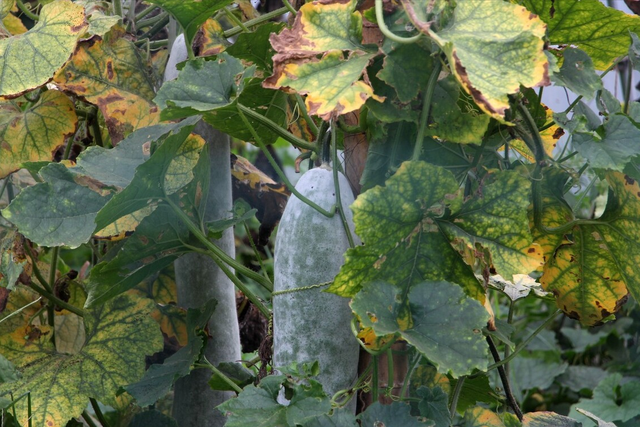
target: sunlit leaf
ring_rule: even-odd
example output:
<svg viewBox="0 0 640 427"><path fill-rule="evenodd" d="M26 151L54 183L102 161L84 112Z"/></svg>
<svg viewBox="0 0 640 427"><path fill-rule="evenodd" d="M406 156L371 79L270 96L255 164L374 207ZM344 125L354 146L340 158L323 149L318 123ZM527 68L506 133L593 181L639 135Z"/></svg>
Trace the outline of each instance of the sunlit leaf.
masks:
<svg viewBox="0 0 640 427"><path fill-rule="evenodd" d="M56 74L54 80L56 85L98 106L104 117L113 144L120 142L126 135L139 128L156 124L159 120L159 110L151 101L155 95L152 82L147 71L148 66L141 58L134 44L112 31L107 38L101 39L94 38L80 43L70 62Z"/></svg>
<svg viewBox="0 0 640 427"><path fill-rule="evenodd" d="M302 94L307 94L306 103L309 113L327 119L331 117L357 110L370 98L382 101L383 99L373 94L373 90L367 83L359 80L367 64L374 57L361 45L362 33L362 16L355 9L356 1L338 2L330 3L311 2L302 6L297 14L293 27L271 37L271 44L277 53L273 58L275 73L264 81L263 86L271 89L290 88ZM342 51L348 51L346 58Z"/></svg>
<svg viewBox="0 0 640 427"><path fill-rule="evenodd" d="M15 7L15 0L3 0L0 5L0 38L26 33L28 30L23 23L18 17L11 13Z"/></svg>
<svg viewBox="0 0 640 427"><path fill-rule="evenodd" d="M150 406L166 394L177 379L189 374L191 367L197 360L204 344L203 338L198 334L206 325L216 306L217 301L211 300L198 309L189 308L187 314L187 321L188 344L161 364L155 364L150 367L139 382L129 384L124 387L136 400L139 406Z"/></svg>
<svg viewBox="0 0 640 427"><path fill-rule="evenodd" d="M86 341L79 354L69 355L56 352L49 340L50 336L44 327L22 331L23 338L4 336L0 338L0 345L3 354L16 365L23 376L18 382L0 385L0 393L12 392L15 397L30 391L31 412L33 425L41 426L62 427L72 418L79 416L89 403L89 397L116 408L122 408L128 404L128 399L123 396L117 397L118 388L144 375L146 356L162 349L162 338L158 326L149 315L153 307L152 301L123 295L94 310L85 311L85 323ZM26 426L28 416L27 399L21 399L15 406L19 422Z"/></svg>
<svg viewBox="0 0 640 427"><path fill-rule="evenodd" d="M466 411L464 417L464 427L505 427L505 425L498 415L494 412L488 409L480 407L474 407Z"/></svg>
<svg viewBox="0 0 640 427"><path fill-rule="evenodd" d="M40 18L35 26L25 34L0 40L0 90L0 96L9 95L18 95L47 83L60 68L67 62L74 51L79 36L83 34L87 27L83 7L75 4L68 0L57 0L44 6L39 14Z"/></svg>
<svg viewBox="0 0 640 427"><path fill-rule="evenodd" d="M617 372L604 379L593 391L593 397L590 399L582 399L571 406L570 417L582 422L587 426L590 422L588 417L577 412L577 408L583 409L596 414L605 421L620 421L625 422L635 417L640 414L640 381L632 380L621 384L622 375Z"/></svg>
<svg viewBox="0 0 640 427"><path fill-rule="evenodd" d="M98 212L109 199L110 195L97 192L89 186L85 186L81 176L75 175L60 163L53 163L40 170L40 175L44 181L31 187L24 189L12 202L9 206L2 211L2 215L17 226L21 233L34 242L43 246L65 246L76 247L89 240L95 228L94 220Z"/></svg>
<svg viewBox="0 0 640 427"><path fill-rule="evenodd" d="M452 18L446 27L435 33L428 23L416 22L417 27L426 32L438 43L447 56L453 73L463 87L481 109L498 120L504 120L505 109L509 108L508 95L517 92L521 85L528 87L545 86L549 84L548 71L548 61L544 51L544 38L546 25L522 6L500 1L464 0L456 3Z"/></svg>
<svg viewBox="0 0 640 427"><path fill-rule="evenodd" d="M596 69L605 70L616 58L626 55L631 42L629 31L640 33L640 17L627 14L614 8L606 6L598 0L564 0L560 2L552 0L523 0L522 4L532 12L536 14L547 24L548 30L547 34L551 43L555 45L565 45L576 46L586 52L593 60Z"/></svg>
<svg viewBox="0 0 640 427"><path fill-rule="evenodd" d="M172 0L149 0L149 3L156 4L171 14L176 20L184 31L187 44L191 44L200 26L217 11L233 3L233 0L204 0L194 1Z"/></svg>
<svg viewBox="0 0 640 427"><path fill-rule="evenodd" d="M398 334L422 353L443 373L450 372L455 377L468 374L474 369L484 370L487 365L487 346L481 332L488 319L488 314L479 302L465 296L462 290L454 284L443 282L423 282L413 286L408 295L409 305L401 304L401 291L392 285L382 282L374 282L366 285L352 300L351 307L359 317L363 326L372 328L377 335Z"/></svg>
<svg viewBox="0 0 640 427"><path fill-rule="evenodd" d="M20 168L22 163L26 162L49 161L53 160L54 152L76 131L77 119L73 102L60 91L50 90L43 93L37 103L24 111L10 101L0 102L0 178L4 177Z"/></svg>

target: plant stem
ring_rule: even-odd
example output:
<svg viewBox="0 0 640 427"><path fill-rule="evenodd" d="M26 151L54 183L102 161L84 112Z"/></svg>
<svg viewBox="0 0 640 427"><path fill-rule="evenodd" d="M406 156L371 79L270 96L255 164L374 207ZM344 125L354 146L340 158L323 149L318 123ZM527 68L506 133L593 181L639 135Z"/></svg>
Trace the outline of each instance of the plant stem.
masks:
<svg viewBox="0 0 640 427"><path fill-rule="evenodd" d="M38 293L49 300L56 305L73 313L81 317L84 317L84 311L66 302L61 300L51 293L37 285L32 282L29 286Z"/></svg>
<svg viewBox="0 0 640 427"><path fill-rule="evenodd" d="M242 22L242 21L235 16L232 11L230 11L226 6L223 10L225 14L232 22L243 30L243 32L249 32L249 30Z"/></svg>
<svg viewBox="0 0 640 427"><path fill-rule="evenodd" d="M457 379L456 385L452 394L450 406L450 417L452 421L455 416L458 403L461 392L465 381L468 376L462 376Z"/></svg>
<svg viewBox="0 0 640 427"><path fill-rule="evenodd" d="M138 40L140 40L146 38L150 39L152 37L159 32L169 23L170 19L169 15L167 14L168 15L154 25L145 33L139 37L138 36Z"/></svg>
<svg viewBox="0 0 640 427"><path fill-rule="evenodd" d="M510 302L507 321L508 325L513 323L513 319L515 308L515 301L511 300ZM505 344L504 357L504 358L508 358L510 354L511 349L510 349L509 345ZM509 365L508 363L504 365L505 374L508 378L510 373L509 372Z"/></svg>
<svg viewBox="0 0 640 427"><path fill-rule="evenodd" d="M422 35L421 31L417 35L410 37L405 37L399 36L393 33L386 25L384 21L383 6L383 0L375 0L375 8L376 20L380 30L384 36L388 38L393 41L400 43L407 44L416 42Z"/></svg>
<svg viewBox="0 0 640 427"><path fill-rule="evenodd" d="M353 248L355 247L355 243L348 223L342 202L339 182L338 171L338 161L337 150L336 133L334 130L331 134L331 139L333 162L333 174L336 197L336 201L337 209L340 215L341 221L347 237L350 247Z"/></svg>
<svg viewBox="0 0 640 427"><path fill-rule="evenodd" d="M509 403L517 417L522 423L523 416L522 412L518 404L513 395L508 377L505 371L504 366L498 366L498 370L504 390L506 396ZM490 351L495 361L496 362L500 362L500 357L497 349L494 342L490 336L486 336L486 340L489 345Z"/></svg>
<svg viewBox="0 0 640 427"><path fill-rule="evenodd" d="M137 27L141 29L147 27L152 26L157 23L169 17L169 15L166 11L157 15L147 19L139 21L137 21Z"/></svg>
<svg viewBox="0 0 640 427"><path fill-rule="evenodd" d="M257 133L255 129L248 120L244 114L244 110L239 103L238 106L238 112L245 125L251 133L256 143L263 153L280 178L291 192L302 201L323 215L330 218L335 214L336 206L334 205L331 211L327 211L312 201L300 194L291 183L263 143L260 137Z"/></svg>
<svg viewBox="0 0 640 427"><path fill-rule="evenodd" d="M244 22L245 27L252 27L271 20L287 12L288 11L287 7L282 7L271 12L265 13L265 14L251 20ZM242 28L238 27L233 28L228 30L223 33L223 37L227 38L231 37L243 32Z"/></svg>
<svg viewBox="0 0 640 427"><path fill-rule="evenodd" d="M34 21L38 21L39 20L39 16L35 14L24 4L22 0L16 0L16 4L22 13L30 19Z"/></svg>
<svg viewBox="0 0 640 427"><path fill-rule="evenodd" d="M414 355L414 360L411 364L411 368L408 371L406 376L401 390L400 395L401 398L405 396L406 396L407 389L409 386L411 378L420 361L422 358L422 354L418 352L417 351L415 357Z"/></svg>
<svg viewBox="0 0 640 427"><path fill-rule="evenodd" d="M296 147L298 148L317 152L318 147L290 133L268 118L260 114L241 104L236 105L239 110L247 116L261 124Z"/></svg>
<svg viewBox="0 0 640 427"><path fill-rule="evenodd" d="M633 68L631 63L629 60L627 68L627 80L624 95L624 102L623 113L628 115L630 102L631 92L631 88L633 80Z"/></svg>
<svg viewBox="0 0 640 427"><path fill-rule="evenodd" d="M372 401L375 403L379 401L379 356L377 355L372 355L372 362L373 366L372 377L371 391L372 395Z"/></svg>
<svg viewBox="0 0 640 427"><path fill-rule="evenodd" d="M44 288L51 293L52 289L48 282L44 277L37 266L37 260L30 247L27 243L24 246L29 257L32 263L32 267L34 274L40 283Z"/></svg>
<svg viewBox="0 0 640 427"><path fill-rule="evenodd" d="M286 8L291 14L295 16L298 13L288 0L282 0Z"/></svg>
<svg viewBox="0 0 640 427"><path fill-rule="evenodd" d="M90 398L90 402L93 409L99 422L100 422L103 427L109 427L110 425L106 419L100 408L98 403L94 398Z"/></svg>
<svg viewBox="0 0 640 427"><path fill-rule="evenodd" d="M237 393L241 393L242 389L236 384L227 376L213 365L213 364L206 359L206 357L203 357L204 364L198 364L198 366L205 367L209 369L216 375L217 375L228 385Z"/></svg>
<svg viewBox="0 0 640 427"><path fill-rule="evenodd" d="M84 420L89 426L90 427L97 427L97 426L91 417L85 409L82 413L82 417Z"/></svg>
<svg viewBox="0 0 640 427"><path fill-rule="evenodd" d="M259 263L260 269L263 273L264 277L268 280L270 280L266 271L263 264L261 255L257 248L253 238L252 239L251 231L247 223L247 221L243 221L243 225L249 241L255 256Z"/></svg>
<svg viewBox="0 0 640 427"><path fill-rule="evenodd" d="M122 17L123 16L122 11L122 5L121 0L112 0L114 16L115 15Z"/></svg>
<svg viewBox="0 0 640 427"><path fill-rule="evenodd" d="M316 137L318 133L318 127L311 117L309 116L307 108L305 103L300 94L296 93L295 92L294 96L300 112L302 116L309 126Z"/></svg>
<svg viewBox="0 0 640 427"><path fill-rule="evenodd" d="M159 6L154 5L150 5L150 6L146 8L136 15L134 19L138 25L139 21L150 13L159 8Z"/></svg>
<svg viewBox="0 0 640 427"><path fill-rule="evenodd" d="M421 114L419 127L413 154L412 158L413 162L419 160L421 155L424 136L426 128L429 118L432 101L433 96L439 75L442 68L442 63L438 55L430 76L428 82L423 102L423 106ZM376 0L377 2L382 0Z"/></svg>

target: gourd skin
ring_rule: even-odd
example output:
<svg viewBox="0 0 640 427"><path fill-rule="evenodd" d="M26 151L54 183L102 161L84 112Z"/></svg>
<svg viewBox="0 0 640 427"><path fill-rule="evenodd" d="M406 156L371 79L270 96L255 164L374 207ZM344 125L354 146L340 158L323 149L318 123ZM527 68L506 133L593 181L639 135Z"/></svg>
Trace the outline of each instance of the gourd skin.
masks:
<svg viewBox="0 0 640 427"><path fill-rule="evenodd" d="M305 362L320 361L320 374L317 379L323 384L325 392L331 395L340 390L351 388L357 377L359 346L350 329L352 314L347 299L323 291L324 287L273 295L274 367L285 366L293 362ZM289 200L279 225L275 246L274 271L274 291L283 291L333 281L344 261L344 254L350 246L339 213L329 219L292 195ZM332 170L322 167L310 170L301 177L296 187L300 193L326 210L335 204L335 190ZM347 179L339 173L342 205L354 238L352 214L348 208L354 201Z"/></svg>

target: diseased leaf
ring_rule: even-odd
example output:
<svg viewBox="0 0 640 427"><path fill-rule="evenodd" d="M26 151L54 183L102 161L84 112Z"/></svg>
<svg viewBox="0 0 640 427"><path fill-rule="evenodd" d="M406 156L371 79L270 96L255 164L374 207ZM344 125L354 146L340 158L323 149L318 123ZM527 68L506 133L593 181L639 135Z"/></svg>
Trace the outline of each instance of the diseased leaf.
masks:
<svg viewBox="0 0 640 427"><path fill-rule="evenodd" d="M64 144L68 137L72 136L76 129L77 119L73 102L60 91L50 90L43 93L37 103L24 111L10 101L0 101L0 178L5 177L9 174L21 168L21 163L53 160L55 151Z"/></svg>
<svg viewBox="0 0 640 427"><path fill-rule="evenodd" d="M16 96L45 84L49 81L58 70L67 62L74 51L78 38L84 33L88 25L85 19L84 8L67 0L57 0L44 6L39 14L40 19L32 29L22 36L0 39L0 96Z"/></svg>
<svg viewBox="0 0 640 427"><path fill-rule="evenodd" d="M198 56L204 57L217 55L225 51L229 44L230 44L224 36L224 30L217 20L210 18L208 18L201 27L194 41L194 48L197 52Z"/></svg>
<svg viewBox="0 0 640 427"><path fill-rule="evenodd" d="M461 289L454 284L443 282L423 282L413 286L408 295L409 306L400 303L402 293L395 287L385 282L373 282L366 285L352 300L351 307L359 317L362 325L373 329L378 336L398 334L416 348L438 367L440 373L450 372L455 377L471 373L473 369L485 370L487 364L487 347L481 332L488 319L488 314L479 302L465 296Z"/></svg>
<svg viewBox="0 0 640 427"><path fill-rule="evenodd" d="M84 0L76 2L84 6L89 26L87 33L91 35L96 35L103 37L117 24L120 22L121 18L116 15L109 15L108 5L104 3L98 2L91 0Z"/></svg>
<svg viewBox="0 0 640 427"><path fill-rule="evenodd" d="M81 176L75 175L60 163L53 163L40 170L40 175L44 181L31 187L25 188L2 213L3 217L15 224L23 235L39 245L52 247L57 246L63 246L76 247L89 240L95 229L94 220L98 212L109 200L110 194L101 194L90 187L91 182L84 182Z"/></svg>
<svg viewBox="0 0 640 427"><path fill-rule="evenodd" d="M233 3L233 0L204 0L194 1L172 0L149 0L149 3L156 4L171 14L176 20L184 31L186 41L190 46L200 26L217 11Z"/></svg>
<svg viewBox="0 0 640 427"><path fill-rule="evenodd" d="M138 405L145 407L153 404L167 393L176 380L189 374L192 365L196 362L205 343L202 337L197 333L205 327L217 304L216 300L210 300L199 309L189 308L187 314L187 324L188 342L186 346L160 364L151 365L139 382L129 384L123 387L136 399Z"/></svg>
<svg viewBox="0 0 640 427"><path fill-rule="evenodd" d="M548 68L548 61L544 51L544 38L546 28L543 22L521 6L501 1L465 0L456 3L452 18L448 26L435 33L429 24L418 20L413 7L409 7L409 15L420 30L426 32L434 41L438 43L447 56L453 73L465 90L482 110L498 120L503 121L505 110L509 108L508 95L518 92L520 86L533 87L549 85Z"/></svg>
<svg viewBox="0 0 640 427"><path fill-rule="evenodd" d="M368 98L382 101L368 84L359 80L367 65L374 55L365 53L366 49L362 45L362 16L355 10L356 0L341 2L311 2L303 5L297 14L292 28L283 30L280 34L270 36L271 44L277 53L273 58L275 73L264 81L263 86L270 89L290 88L307 95L306 104L309 113L325 119L358 110Z"/></svg>
<svg viewBox="0 0 640 427"><path fill-rule="evenodd" d="M17 382L0 385L0 394L11 392L18 397L30 391L32 423L38 426L63 427L70 418L78 417L89 403L89 398L94 398L103 403L118 408L126 407L129 399L123 396L117 397L118 388L142 376L145 370L145 356L162 349L162 338L158 326L149 315L153 307L153 301L122 295L94 310L85 311L85 322L86 342L78 354L70 355L57 353L50 342L50 332L44 327L31 326L29 330L17 330L24 337L20 340L17 335L0 337L0 345L3 354L16 365L23 377ZM21 399L14 405L20 424L26 425L28 416L27 399Z"/></svg>
<svg viewBox="0 0 640 427"><path fill-rule="evenodd" d="M10 290L15 289L16 283L23 272L31 274L31 264L27 257L24 245L28 244L25 240L23 236L14 231L10 231L0 239L0 287ZM0 309L4 305L0 298Z"/></svg>
<svg viewBox="0 0 640 427"><path fill-rule="evenodd" d="M640 32L640 18L606 6L597 0L564 0L560 2L553 0L523 0L522 4L547 24L548 29L547 34L551 43L555 45L561 45L576 46L586 52L592 59L596 69L603 70L610 66L615 59L627 54L630 43L629 30L636 33Z"/></svg>
<svg viewBox="0 0 640 427"><path fill-rule="evenodd" d="M379 402L375 402L357 417L361 420L361 425L366 426L391 426L396 425L406 427L432 427L435 425L433 420L420 419L411 415L409 405L402 402L394 402L389 405L383 405Z"/></svg>
<svg viewBox="0 0 640 427"><path fill-rule="evenodd" d="M559 427L582 427L582 424L571 418L557 414L553 412L548 412L533 412L525 414L522 425L524 427L546 427L550 426Z"/></svg>
<svg viewBox="0 0 640 427"><path fill-rule="evenodd" d="M614 373L603 380L593 391L593 398L589 399L580 399L579 403L572 404L569 416L587 425L590 423L589 418L584 415L577 412L578 408L597 414L602 420L611 422L616 421L626 422L640 414L640 381L634 380L626 382L621 384L622 378L622 374Z"/></svg>
<svg viewBox="0 0 640 427"><path fill-rule="evenodd" d="M563 53L564 61L559 73L554 73L551 79L555 84L566 87L576 94L582 96L587 100L593 99L595 92L603 88L602 81L595 71L592 60L584 51L574 48L566 48Z"/></svg>
<svg viewBox="0 0 640 427"><path fill-rule="evenodd" d="M71 92L91 103L97 105L104 117L111 140L114 145L121 141L127 135L137 129L156 124L159 120L158 107L151 102L155 94L152 82L147 71L148 66L141 58L134 44L122 37L120 33L111 31L105 39L93 38L81 43L69 62L55 76L54 83L63 90Z"/></svg>
<svg viewBox="0 0 640 427"><path fill-rule="evenodd" d="M469 409L465 412L464 419L464 427L505 427L505 425L498 415L494 412L488 409L480 407L474 407Z"/></svg>

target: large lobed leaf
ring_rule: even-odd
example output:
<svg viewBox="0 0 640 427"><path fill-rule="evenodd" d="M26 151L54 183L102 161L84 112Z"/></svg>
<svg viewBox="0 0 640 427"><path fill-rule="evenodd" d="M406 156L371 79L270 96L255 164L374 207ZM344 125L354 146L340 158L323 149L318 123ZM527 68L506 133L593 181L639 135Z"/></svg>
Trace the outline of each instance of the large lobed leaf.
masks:
<svg viewBox="0 0 640 427"><path fill-rule="evenodd" d="M65 426L67 421L80 415L89 402L89 398L94 398L103 403L118 408L126 407L129 399L123 396L117 397L119 388L143 376L145 369L145 357L162 349L162 336L156 323L149 315L154 306L151 300L122 295L102 306L85 312L84 318L86 337L86 342L79 353L73 355L58 353L50 342L51 331L45 326L30 326L19 328L12 334L0 337L0 346L3 355L16 365L22 375L21 380L0 385L0 394L13 393L14 399L30 391L32 423L37 426L60 427ZM16 401L15 407L19 423L26 426L28 415L27 398Z"/></svg>
<svg viewBox="0 0 640 427"><path fill-rule="evenodd" d="M79 37L84 33L88 25L85 18L84 8L67 0L57 0L44 6L39 16L39 20L33 28L23 35L0 39L0 96L10 95L15 96L36 88L48 82L59 69L67 62L74 51Z"/></svg>

